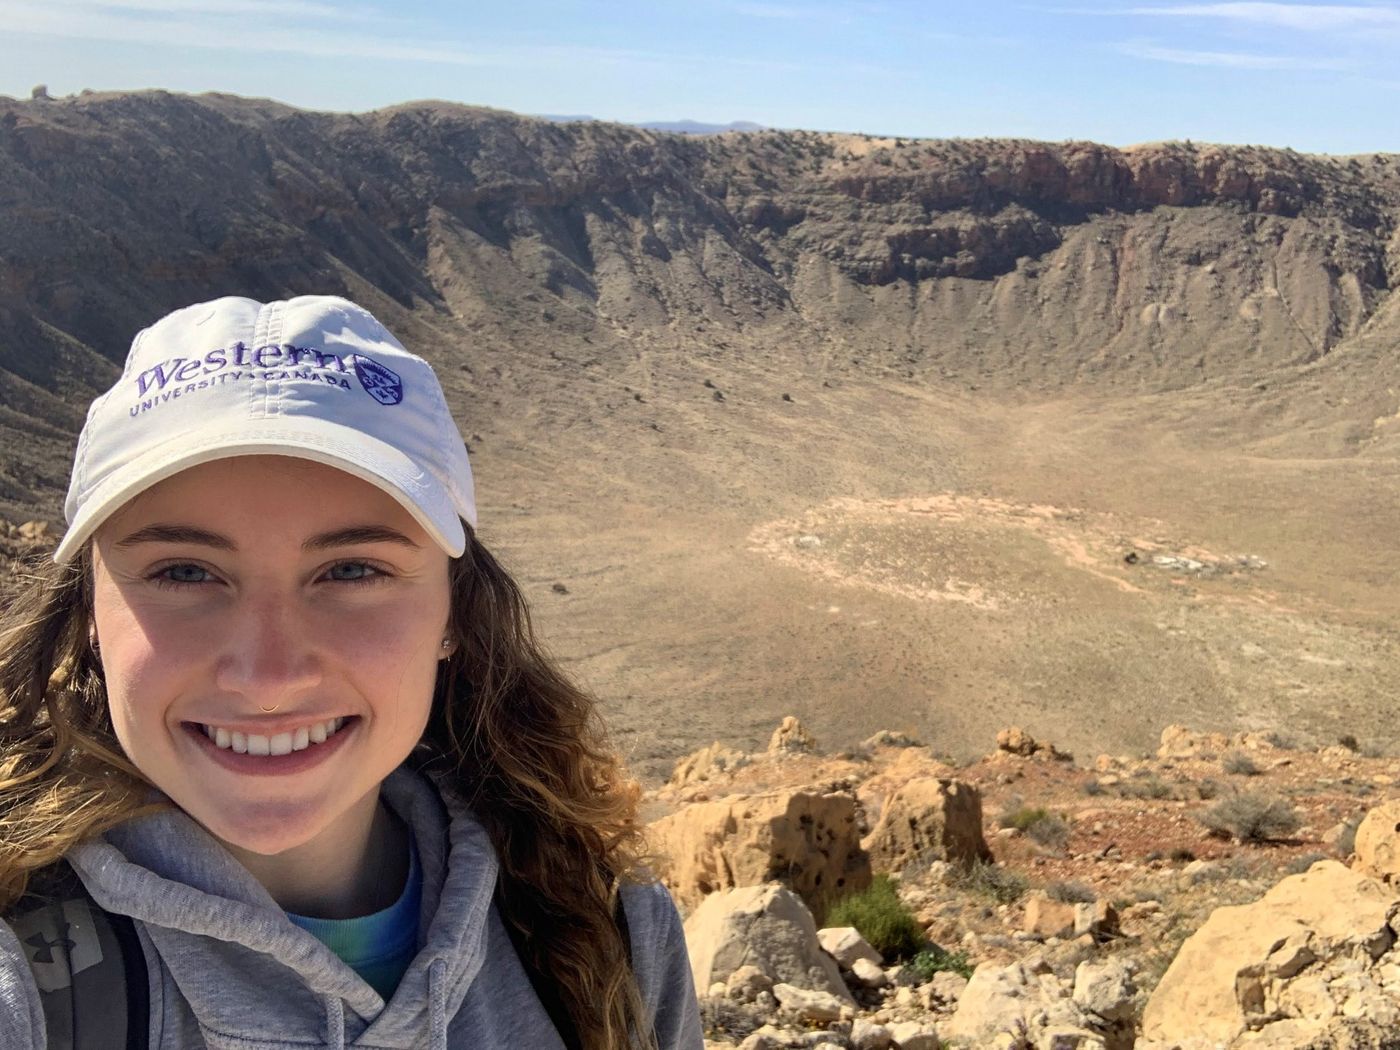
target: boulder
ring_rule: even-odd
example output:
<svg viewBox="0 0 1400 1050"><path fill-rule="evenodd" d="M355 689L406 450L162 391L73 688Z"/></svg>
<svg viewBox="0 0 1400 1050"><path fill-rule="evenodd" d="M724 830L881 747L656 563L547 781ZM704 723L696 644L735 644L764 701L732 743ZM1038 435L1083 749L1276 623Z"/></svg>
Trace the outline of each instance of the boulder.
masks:
<svg viewBox="0 0 1400 1050"><path fill-rule="evenodd" d="M771 737L767 752L771 755L794 753L803 753L813 751L816 746L815 740L795 716L786 716Z"/></svg>
<svg viewBox="0 0 1400 1050"><path fill-rule="evenodd" d="M998 731L996 738L997 747L1001 751L1025 757L1031 757L1039 748L1039 744L1019 726L1013 726Z"/></svg>
<svg viewBox="0 0 1400 1050"><path fill-rule="evenodd" d="M1368 812L1357 828L1353 848L1355 855L1354 868L1363 874L1393 884L1400 880L1400 801L1389 801L1375 807Z"/></svg>
<svg viewBox="0 0 1400 1050"><path fill-rule="evenodd" d="M855 979L863 986L869 988L875 988L884 987L888 982L888 977L883 969L877 964L865 958L856 958L850 969Z"/></svg>
<svg viewBox="0 0 1400 1050"><path fill-rule="evenodd" d="M879 820L863 843L873 865L886 871L901 870L908 862L939 860L961 863L990 860L992 856L983 836L981 794L973 785L955 779L924 777L908 781L891 796L882 809Z"/></svg>
<svg viewBox="0 0 1400 1050"><path fill-rule="evenodd" d="M1076 930L1076 904L1054 900L1042 893L1036 893L1027 900L1023 931L1041 939L1053 937L1068 937L1074 935Z"/></svg>
<svg viewBox="0 0 1400 1050"><path fill-rule="evenodd" d="M796 987L782 982L773 985L773 993L782 1008L804 1021L824 1024L841 1019L843 1009L854 1009L849 996L842 999L828 992Z"/></svg>
<svg viewBox="0 0 1400 1050"><path fill-rule="evenodd" d="M1093 1020L1071 999L1071 989L1056 978L1048 965L1038 957L1004 966L985 963L976 969L959 999L947 1031L949 1037L965 1039L975 1046L990 1046L1007 1033L1023 1033L1037 1045L1047 1031L1059 1029L1061 1034L1071 1030L1093 1036Z"/></svg>
<svg viewBox="0 0 1400 1050"><path fill-rule="evenodd" d="M742 752L725 747L717 741L710 745L699 749L677 762L667 786L671 788L681 788L713 779L747 765L751 759Z"/></svg>
<svg viewBox="0 0 1400 1050"><path fill-rule="evenodd" d="M892 1036L888 1028L879 1024L875 1024L860 1018L856 1018L853 1023L850 1035L850 1040L853 1050L886 1050L891 1046Z"/></svg>
<svg viewBox="0 0 1400 1050"><path fill-rule="evenodd" d="M709 988L714 982L727 982L743 967L754 967L772 983L830 993L845 1003L853 1003L835 962L820 947L811 915L799 897L780 884L769 884L726 891L708 896L685 922L685 937L696 988Z"/></svg>
<svg viewBox="0 0 1400 1050"><path fill-rule="evenodd" d="M774 981L757 966L746 964L731 972L725 982L726 996L740 1002L753 1003L761 992L771 992Z"/></svg>
<svg viewBox="0 0 1400 1050"><path fill-rule="evenodd" d="M818 940L824 950L844 968L851 969L857 959L864 959L876 965L883 965L883 958L854 927L834 927L818 930Z"/></svg>
<svg viewBox="0 0 1400 1050"><path fill-rule="evenodd" d="M1210 755L1218 756L1230 746L1230 739L1223 733L1197 733L1180 724L1171 724L1162 731L1157 757L1161 759L1194 758Z"/></svg>
<svg viewBox="0 0 1400 1050"><path fill-rule="evenodd" d="M1333 860L1323 860L1302 874L1286 878L1253 904L1216 909L1202 927L1185 942L1150 998L1143 1017L1143 1037L1150 1041L1233 1046L1248 1030L1259 1034L1251 1046L1275 1045L1261 1040L1280 1024L1279 1040L1301 1027L1292 1021L1313 1022L1352 1001L1354 1010L1375 1010L1387 968L1400 961L1393 949L1400 901L1389 887ZM1366 978L1349 988L1347 979Z"/></svg>
<svg viewBox="0 0 1400 1050"><path fill-rule="evenodd" d="M1076 967L1072 996L1075 1003L1085 1011L1105 1024L1131 1027L1134 1019L1137 989L1131 972L1122 961L1115 959L1085 960Z"/></svg>
<svg viewBox="0 0 1400 1050"><path fill-rule="evenodd" d="M854 798L847 794L798 791L749 796L731 796L723 799L693 803L649 826L649 833L661 876L683 907L694 908L708 893L780 880L797 892L814 912L822 915L833 900L871 885L871 864L859 841Z"/></svg>
<svg viewBox="0 0 1400 1050"><path fill-rule="evenodd" d="M933 1028L915 1021L906 1021L891 1025L888 1030L896 1046L902 1050L940 1050L942 1043L937 1033Z"/></svg>

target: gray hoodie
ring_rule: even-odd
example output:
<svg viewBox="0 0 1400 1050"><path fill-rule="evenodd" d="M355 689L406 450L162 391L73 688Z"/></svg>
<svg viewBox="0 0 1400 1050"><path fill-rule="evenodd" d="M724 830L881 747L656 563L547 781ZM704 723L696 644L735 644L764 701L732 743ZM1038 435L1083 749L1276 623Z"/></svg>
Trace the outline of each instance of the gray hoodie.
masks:
<svg viewBox="0 0 1400 1050"><path fill-rule="evenodd" d="M498 865L486 833L468 810L419 773L402 766L383 783L382 798L413 830L423 874L418 953L388 1003L317 938L293 924L258 882L198 824L178 809L128 822L70 851L70 859L95 900L106 910L132 916L146 954L151 992L150 1047L154 1050L305 1050L356 1047L384 1050L562 1050L562 1042L531 986L492 900ZM623 889L635 968L644 1003L652 1015L660 1050L702 1050L701 1026L679 916L664 887L639 885ZM0 1050L47 1050L43 1017L34 977L12 929L0 921Z"/></svg>

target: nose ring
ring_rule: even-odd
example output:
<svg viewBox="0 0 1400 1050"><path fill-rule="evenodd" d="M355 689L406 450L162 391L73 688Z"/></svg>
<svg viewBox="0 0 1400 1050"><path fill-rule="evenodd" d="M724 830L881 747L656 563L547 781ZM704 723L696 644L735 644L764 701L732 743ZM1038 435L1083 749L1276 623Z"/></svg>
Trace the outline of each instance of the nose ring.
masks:
<svg viewBox="0 0 1400 1050"><path fill-rule="evenodd" d="M271 713L276 711L281 705L275 705L269 708L259 705L259 709L265 713Z"/></svg>

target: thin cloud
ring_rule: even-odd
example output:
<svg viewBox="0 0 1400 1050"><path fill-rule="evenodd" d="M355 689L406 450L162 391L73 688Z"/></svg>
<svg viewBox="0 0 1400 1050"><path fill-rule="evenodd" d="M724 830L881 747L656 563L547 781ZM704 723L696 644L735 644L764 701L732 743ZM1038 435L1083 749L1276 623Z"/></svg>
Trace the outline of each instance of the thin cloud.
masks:
<svg viewBox="0 0 1400 1050"><path fill-rule="evenodd" d="M1130 56L1155 61L1192 66L1252 70L1335 71L1348 68L1347 64L1334 61L1240 52L1180 49L1144 44L1130 43L1118 46L1121 52Z"/></svg>
<svg viewBox="0 0 1400 1050"><path fill-rule="evenodd" d="M1304 4L1290 4L1267 2L1227 2L1223 3L1188 4L1159 7L1140 7L1129 9L1126 14L1155 17L1215 19L1314 32L1321 32L1379 28L1400 29L1400 7L1382 6Z"/></svg>
<svg viewBox="0 0 1400 1050"><path fill-rule="evenodd" d="M170 0L103 0L85 4L0 3L6 33L187 49L302 55L324 58L353 58L482 67L513 68L571 65L620 65L666 71L680 65L738 68L786 74L813 67L799 63L708 54L682 54L570 45L506 46L460 46L393 36L382 33L348 32L332 28L340 19L338 11L314 32L270 16L256 19L229 18L233 8L259 4L263 0L215 0L227 10L217 17ZM323 6L313 3L293 4L276 12L310 16ZM130 17L121 11L139 7L144 11L179 12L183 17Z"/></svg>

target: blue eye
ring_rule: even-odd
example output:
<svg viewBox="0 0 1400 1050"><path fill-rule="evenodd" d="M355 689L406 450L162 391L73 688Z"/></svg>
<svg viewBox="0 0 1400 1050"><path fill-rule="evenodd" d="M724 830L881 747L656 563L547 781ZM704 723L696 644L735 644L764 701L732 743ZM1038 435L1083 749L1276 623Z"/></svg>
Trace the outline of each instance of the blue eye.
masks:
<svg viewBox="0 0 1400 1050"><path fill-rule="evenodd" d="M342 562L331 567L327 572L330 579L341 582L366 582L381 574L378 569L364 562Z"/></svg>
<svg viewBox="0 0 1400 1050"><path fill-rule="evenodd" d="M162 582L177 584L195 584L207 582L210 577L209 571L195 564L178 564L164 567L156 576Z"/></svg>

